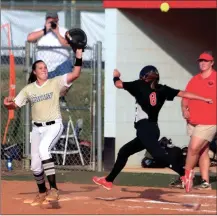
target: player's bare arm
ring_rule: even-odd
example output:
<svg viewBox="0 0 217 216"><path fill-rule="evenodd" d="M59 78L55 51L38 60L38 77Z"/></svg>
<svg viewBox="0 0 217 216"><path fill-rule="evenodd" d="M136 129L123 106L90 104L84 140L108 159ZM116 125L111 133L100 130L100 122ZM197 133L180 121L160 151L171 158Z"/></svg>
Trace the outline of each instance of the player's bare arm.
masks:
<svg viewBox="0 0 217 216"><path fill-rule="evenodd" d="M209 98L202 97L193 93L192 93L185 91L180 91L177 96L180 97L189 99L194 100L199 100L209 103L213 103L213 100Z"/></svg>
<svg viewBox="0 0 217 216"><path fill-rule="evenodd" d="M77 49L76 52L76 58L73 71L72 72L67 74L67 84L69 84L78 78L80 75L82 63L82 49Z"/></svg>
<svg viewBox="0 0 217 216"><path fill-rule="evenodd" d="M10 97L5 97L4 100L4 106L8 109L10 110L11 108L13 110L17 108L18 107L15 103L14 101L14 97L12 97L8 96Z"/></svg>
<svg viewBox="0 0 217 216"><path fill-rule="evenodd" d="M123 83L120 79L121 74L120 73L116 68L113 73L113 77L115 77L113 79L116 87L120 89L124 88L123 87Z"/></svg>

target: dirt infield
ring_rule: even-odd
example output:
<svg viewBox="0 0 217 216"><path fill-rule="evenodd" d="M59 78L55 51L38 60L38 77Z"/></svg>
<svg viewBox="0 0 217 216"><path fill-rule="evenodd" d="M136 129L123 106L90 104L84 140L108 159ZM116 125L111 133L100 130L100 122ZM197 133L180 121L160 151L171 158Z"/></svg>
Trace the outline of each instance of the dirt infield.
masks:
<svg viewBox="0 0 217 216"><path fill-rule="evenodd" d="M95 214L161 214L165 215L172 214L210 214L217 215L216 196L216 190L204 191L193 191L187 195L184 190L174 189L172 190L167 188L137 187L114 186L113 190L107 191L101 187L93 185L82 185L70 183L58 183L60 191L60 198L59 202L52 205L48 205L32 207L23 201L32 200L36 194L35 182L17 181L2 181L1 187L2 195L2 215L7 214L47 214ZM200 204L199 210L195 210L199 205Z"/></svg>

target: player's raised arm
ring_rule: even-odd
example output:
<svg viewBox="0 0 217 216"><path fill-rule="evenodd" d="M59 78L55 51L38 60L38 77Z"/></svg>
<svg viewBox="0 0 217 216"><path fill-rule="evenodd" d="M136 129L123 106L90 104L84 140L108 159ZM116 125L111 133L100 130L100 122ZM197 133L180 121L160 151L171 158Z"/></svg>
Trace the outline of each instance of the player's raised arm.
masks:
<svg viewBox="0 0 217 216"><path fill-rule="evenodd" d="M72 49L75 53L76 59L75 58L74 68L72 72L67 75L67 84L69 84L73 81L77 79L80 75L82 64L82 51L83 53L87 45L87 38L86 34L83 30L75 28L70 30L65 33L65 38L68 43L71 47Z"/></svg>
<svg viewBox="0 0 217 216"><path fill-rule="evenodd" d="M121 74L120 73L116 68L113 73L113 80L116 87L122 89L123 87L123 83L120 79Z"/></svg>
<svg viewBox="0 0 217 216"><path fill-rule="evenodd" d="M82 49L77 49L76 51L76 55L74 67L72 71L72 72L67 74L67 84L70 84L71 83L79 77L81 72L82 62Z"/></svg>
<svg viewBox="0 0 217 216"><path fill-rule="evenodd" d="M115 87L121 89L123 89L127 91L132 95L135 96L136 92L135 89L136 91L137 79L136 81L124 82L120 79L121 74L120 73L117 69L114 69L113 75L113 79Z"/></svg>

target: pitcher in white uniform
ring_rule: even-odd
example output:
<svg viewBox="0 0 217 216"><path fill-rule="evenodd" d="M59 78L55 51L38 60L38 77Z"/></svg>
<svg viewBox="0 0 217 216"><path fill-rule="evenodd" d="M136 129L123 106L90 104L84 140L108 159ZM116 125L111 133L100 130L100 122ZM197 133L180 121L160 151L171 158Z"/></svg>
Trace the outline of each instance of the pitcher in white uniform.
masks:
<svg viewBox="0 0 217 216"><path fill-rule="evenodd" d="M47 65L41 60L36 61L32 66L32 71L29 78L29 84L24 87L15 98L7 97L4 100L4 104L7 109L15 109L24 106L29 101L31 105L32 120L33 128L32 126L31 157L31 169L35 178L39 191L35 199L31 204L33 206L38 205L44 202L58 200L59 194L56 184L55 169L51 154L50 153L51 148L57 143L63 131L63 127L59 104L59 97L61 92L65 87L69 87L80 75L82 63L82 50L78 49L76 52L76 57L74 67L72 72L50 79L48 79L48 72ZM50 190L47 190L45 182L45 175L46 175L50 186Z"/></svg>

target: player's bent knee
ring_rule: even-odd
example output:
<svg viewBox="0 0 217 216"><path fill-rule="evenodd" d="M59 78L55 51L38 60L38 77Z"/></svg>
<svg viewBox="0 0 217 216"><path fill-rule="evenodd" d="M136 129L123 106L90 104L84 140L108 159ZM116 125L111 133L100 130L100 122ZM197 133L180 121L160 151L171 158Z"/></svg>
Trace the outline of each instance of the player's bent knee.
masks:
<svg viewBox="0 0 217 216"><path fill-rule="evenodd" d="M43 162L43 160L47 160L51 158L52 158L50 152L46 149L40 146L39 148L39 152L40 158Z"/></svg>
<svg viewBox="0 0 217 216"><path fill-rule="evenodd" d="M35 174L40 174L43 170L41 162L37 162L31 161L31 171Z"/></svg>
<svg viewBox="0 0 217 216"><path fill-rule="evenodd" d="M42 161L47 160L52 158L52 156L48 153L49 154L43 153L45 154L41 154L40 157Z"/></svg>

